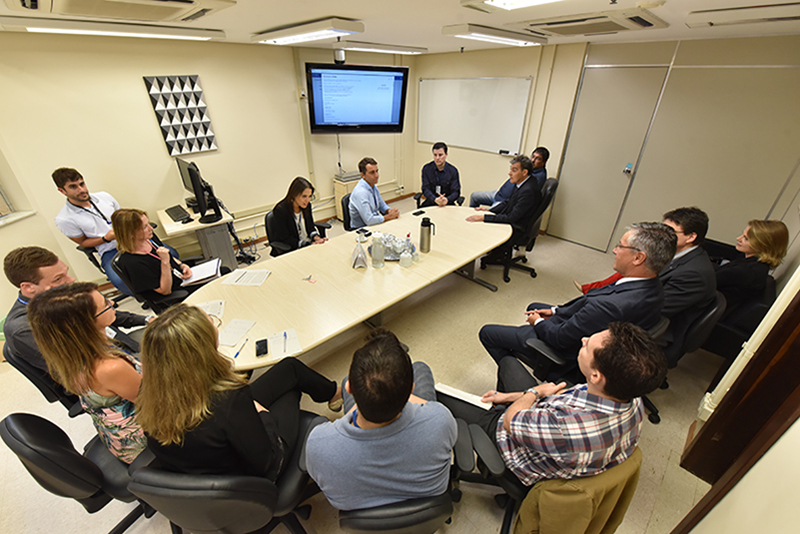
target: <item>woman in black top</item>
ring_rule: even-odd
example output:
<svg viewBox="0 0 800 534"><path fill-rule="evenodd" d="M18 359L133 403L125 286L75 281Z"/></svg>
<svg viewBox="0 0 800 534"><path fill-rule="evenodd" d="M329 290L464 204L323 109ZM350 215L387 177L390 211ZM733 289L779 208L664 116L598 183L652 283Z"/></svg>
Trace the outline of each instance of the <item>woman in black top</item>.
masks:
<svg viewBox="0 0 800 534"><path fill-rule="evenodd" d="M269 237L271 241L283 243L290 246L292 251L311 244L323 244L328 239L320 237L314 223L310 201L314 191L313 185L306 179L302 177L297 177L291 182L287 195L273 208L273 230ZM285 252L273 247L269 253L273 256L277 256Z"/></svg>
<svg viewBox="0 0 800 534"><path fill-rule="evenodd" d="M788 243L788 230L783 222L768 220L751 220L741 236L737 238L736 250L744 254L744 258L739 258L715 267L717 282L717 288L725 297L727 302L726 313L742 302L761 298L764 292L768 273L780 264L787 251Z"/></svg>
<svg viewBox="0 0 800 534"><path fill-rule="evenodd" d="M142 344L143 379L137 402L137 420L148 436L148 446L164 469L193 474L234 474L266 477L274 482L295 448L299 425L299 404L302 393L307 393L317 402L328 401L330 409L341 409L341 388L295 358L285 358L249 385L244 377L234 372L230 360L217 351L218 332L208 316L199 308L180 304L161 314L147 327Z"/></svg>

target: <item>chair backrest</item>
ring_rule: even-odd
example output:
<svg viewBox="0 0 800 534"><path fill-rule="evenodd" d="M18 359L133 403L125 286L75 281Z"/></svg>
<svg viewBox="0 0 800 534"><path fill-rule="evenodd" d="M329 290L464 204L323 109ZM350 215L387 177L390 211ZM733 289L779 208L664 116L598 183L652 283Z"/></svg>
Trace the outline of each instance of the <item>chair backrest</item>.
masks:
<svg viewBox="0 0 800 534"><path fill-rule="evenodd" d="M85 254L90 262L102 273L105 274L97 255L97 250L95 247L91 247L77 246L77 249Z"/></svg>
<svg viewBox="0 0 800 534"><path fill-rule="evenodd" d="M542 200L533 212L531 219L530 228L526 234L528 237L527 241L528 245L527 250L531 250L540 229L543 216L545 212L552 202L559 183L557 179L553 178L549 178L545 182L542 188Z"/></svg>
<svg viewBox="0 0 800 534"><path fill-rule="evenodd" d="M669 328L670 320L662 315L657 324L647 330L648 333L654 340L659 341L664 335Z"/></svg>
<svg viewBox="0 0 800 534"><path fill-rule="evenodd" d="M83 413L78 397L68 392L47 373L25 361L24 358L18 358L10 351L10 346L7 342L3 348L3 354L8 363L26 377L29 381L35 385L50 403L61 402L63 406L70 411L70 417Z"/></svg>
<svg viewBox="0 0 800 534"><path fill-rule="evenodd" d="M344 227L346 231L352 231L350 212L349 208L350 202L350 198L351 194L349 193L342 197L341 201L343 214L343 221Z"/></svg>
<svg viewBox="0 0 800 534"><path fill-rule="evenodd" d="M17 456L31 475L43 488L57 495L75 499L82 503L89 512L94 512L112 499L101 490L104 480L103 473L99 467L76 450L68 436L57 426L51 422L36 415L24 413L13 413L0 422L0 436L6 444Z"/></svg>
<svg viewBox="0 0 800 534"><path fill-rule="evenodd" d="M142 467L134 472L127 489L151 506L177 526L194 533L224 532L230 534L242 534L258 530L271 520L278 496L277 486L265 478L258 477L227 475L199 475L168 472L150 467Z"/></svg>
<svg viewBox="0 0 800 534"><path fill-rule="evenodd" d="M274 233L274 214L271 209L265 216L265 227L267 240L271 242L272 240L270 236Z"/></svg>
<svg viewBox="0 0 800 534"><path fill-rule="evenodd" d="M625 461L597 475L582 478L546 480L535 485L523 501L518 514L513 534L527 534L534 532L559 532L591 532L601 534L612 534L622 521L638 484L642 457L642 453L637 447Z"/></svg>
<svg viewBox="0 0 800 534"><path fill-rule="evenodd" d="M716 291L715 301L705 309L702 313L689 328L686 333L681 351L681 355L695 351L704 343L717 323L725 312L726 303L725 298L719 291Z"/></svg>
<svg viewBox="0 0 800 534"><path fill-rule="evenodd" d="M341 530L353 534L365 534L375 532L387 534L433 534L453 515L453 504L449 491L441 495L433 497L414 499L372 508L348 511L340 511L339 516L339 526Z"/></svg>
<svg viewBox="0 0 800 534"><path fill-rule="evenodd" d="M119 263L119 259L122 253L118 252L112 260L111 265L113 270L120 278L123 282L129 289L136 300L141 303L145 303L148 301L139 294L134 292L133 287L127 274L123 269Z"/></svg>

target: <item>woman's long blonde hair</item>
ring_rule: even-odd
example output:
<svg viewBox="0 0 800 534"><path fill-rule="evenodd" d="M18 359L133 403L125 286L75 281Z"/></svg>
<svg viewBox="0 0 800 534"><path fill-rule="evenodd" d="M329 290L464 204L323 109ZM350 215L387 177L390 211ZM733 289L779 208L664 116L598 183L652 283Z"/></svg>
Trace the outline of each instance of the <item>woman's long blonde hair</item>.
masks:
<svg viewBox="0 0 800 534"><path fill-rule="evenodd" d="M211 414L211 402L214 394L243 386L246 382L243 377L234 372L231 362L217 351L217 334L207 315L198 308L184 304L179 304L164 312L147 326L142 342L142 360L143 378L137 401L137 421L146 433L164 445L183 443L185 432L197 426Z"/></svg>
<svg viewBox="0 0 800 534"><path fill-rule="evenodd" d="M122 354L111 348L109 338L95 325L96 305L92 294L98 289L95 283L78 282L54 288L35 296L30 303L27 314L36 343L46 362L51 376L73 394L81 395L90 391L96 365L100 359Z"/></svg>
<svg viewBox="0 0 800 534"><path fill-rule="evenodd" d="M117 243L117 247L120 252L132 253L136 251L136 247L138 243L138 233L142 227L142 217L147 215L145 211L137 209L127 209L123 208L115 211L111 217L112 225Z"/></svg>

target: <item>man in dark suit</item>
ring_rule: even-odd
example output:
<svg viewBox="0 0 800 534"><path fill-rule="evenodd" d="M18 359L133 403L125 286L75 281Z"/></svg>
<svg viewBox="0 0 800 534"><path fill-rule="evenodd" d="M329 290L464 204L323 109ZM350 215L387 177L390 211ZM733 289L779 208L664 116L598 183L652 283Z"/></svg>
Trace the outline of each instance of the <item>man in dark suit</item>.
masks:
<svg viewBox="0 0 800 534"><path fill-rule="evenodd" d="M480 213L468 216L466 220L470 222L503 223L512 225L513 231L512 238L489 253L486 259L492 261L499 258L504 254L510 253L511 246L525 231L533 212L542 200L541 189L533 177L533 166L531 161L527 156L521 155L511 159L509 174L509 178L514 187L509 199L490 208L481 206L474 209Z"/></svg>
<svg viewBox="0 0 800 534"><path fill-rule="evenodd" d="M677 238L674 232L662 223L639 223L631 226L614 249L615 258L614 269L623 276L613 284L594 290L561 306L551 306L538 303L529 304L526 313L526 324L522 326L486 325L480 331L479 338L489 354L499 363L501 359L516 352L528 354L533 358L534 354L526 344L527 338L538 337L566 358L575 362L583 338L606 329L611 322L620 321L629 322L646 330L655 326L660 319L664 296L657 274L666 266L675 254Z"/></svg>
<svg viewBox="0 0 800 534"><path fill-rule="evenodd" d="M670 263L660 272L659 277L664 290L664 307L661 314L670 320L670 326L664 339L667 343L665 353L670 369L676 366L687 330L700 314L715 301L716 281L714 270L706 252L701 247L708 229L708 215L697 207L683 207L665 213L663 217L664 223L674 229L677 236L676 254Z"/></svg>

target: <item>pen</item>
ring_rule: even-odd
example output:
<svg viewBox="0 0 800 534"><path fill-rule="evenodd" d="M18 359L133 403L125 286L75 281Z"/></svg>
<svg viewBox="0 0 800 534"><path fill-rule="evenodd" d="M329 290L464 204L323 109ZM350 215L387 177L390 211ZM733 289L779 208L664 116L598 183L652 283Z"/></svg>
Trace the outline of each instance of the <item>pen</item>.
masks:
<svg viewBox="0 0 800 534"><path fill-rule="evenodd" d="M237 283L244 277L246 273L244 272L236 279L235 283Z"/></svg>
<svg viewBox="0 0 800 534"><path fill-rule="evenodd" d="M285 330L283 333L284 346L283 350L285 354L286 353L287 347L287 333Z"/></svg>
<svg viewBox="0 0 800 534"><path fill-rule="evenodd" d="M249 338L246 338L244 342L238 351L235 353L234 358L238 357L239 354L243 348L249 340Z"/></svg>

